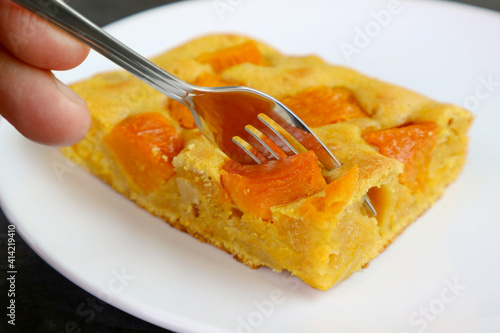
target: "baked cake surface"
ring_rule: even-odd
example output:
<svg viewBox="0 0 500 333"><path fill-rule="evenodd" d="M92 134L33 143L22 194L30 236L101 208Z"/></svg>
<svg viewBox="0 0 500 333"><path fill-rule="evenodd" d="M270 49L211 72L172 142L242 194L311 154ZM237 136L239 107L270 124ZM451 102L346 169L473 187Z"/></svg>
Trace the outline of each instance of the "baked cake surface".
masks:
<svg viewBox="0 0 500 333"><path fill-rule="evenodd" d="M281 100L309 125L342 163L342 167L329 171L321 168L313 152L304 152L260 165L240 165L231 161L198 132L187 109L125 72L109 72L73 85L73 89L87 101L92 117L92 127L86 138L76 145L62 149L63 153L140 206L179 229L226 251L250 267L268 266L277 271L287 270L315 288L326 290L363 267L383 250L406 227L434 203L443 193L445 187L457 177L465 162L471 114L458 106L439 103L411 91L367 77L350 69L330 65L315 56L295 57L285 56L268 46L243 36L213 35L197 39L152 59L155 63L184 80L201 86L243 85L258 89ZM366 210L362 200L366 194L379 213L374 217Z"/></svg>

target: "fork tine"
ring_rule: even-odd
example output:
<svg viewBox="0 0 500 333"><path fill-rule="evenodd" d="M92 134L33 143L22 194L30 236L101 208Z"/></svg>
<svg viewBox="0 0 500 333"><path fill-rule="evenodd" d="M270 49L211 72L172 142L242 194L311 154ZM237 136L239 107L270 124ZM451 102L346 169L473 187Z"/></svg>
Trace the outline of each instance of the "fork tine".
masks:
<svg viewBox="0 0 500 333"><path fill-rule="evenodd" d="M368 195L363 196L365 208L367 208L372 213L373 217L375 217L377 216L377 212L373 205L372 204L370 198L369 199Z"/></svg>
<svg viewBox="0 0 500 333"><path fill-rule="evenodd" d="M293 127L292 128L288 127L288 130L279 124L275 124L285 131L301 144L308 150L313 150L326 168L326 166L323 162L325 158L332 161L335 165L335 168L341 167L342 165L337 159L312 132L308 133ZM286 139L267 121L260 115L258 115L258 119L265 125L275 134L296 154L298 154L297 150L292 146L290 142ZM371 213L374 218L378 215L368 196L366 194L363 199L365 208Z"/></svg>
<svg viewBox="0 0 500 333"><path fill-rule="evenodd" d="M260 135L265 136L261 131L252 126L246 126L245 129L252 137L270 153L274 158L274 159L278 160L281 158L274 151L265 141L261 139ZM257 147L253 146L258 150ZM259 133L254 133L257 132Z"/></svg>
<svg viewBox="0 0 500 333"><path fill-rule="evenodd" d="M272 131L272 133L276 135L286 146L288 148L295 154L298 154L298 152L288 140L283 137L284 136L280 133L260 115L257 117L268 129Z"/></svg>
<svg viewBox="0 0 500 333"><path fill-rule="evenodd" d="M262 164L262 161L257 157L238 140L244 141L244 140L238 137L234 137L233 136L232 141L238 146L249 156L258 164ZM245 142L245 143L249 144L246 142Z"/></svg>

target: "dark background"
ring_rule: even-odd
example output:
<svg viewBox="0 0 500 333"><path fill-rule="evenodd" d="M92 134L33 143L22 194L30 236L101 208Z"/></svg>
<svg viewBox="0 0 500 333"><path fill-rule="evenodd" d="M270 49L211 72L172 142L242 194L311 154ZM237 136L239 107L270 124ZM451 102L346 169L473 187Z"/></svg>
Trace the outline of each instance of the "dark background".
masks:
<svg viewBox="0 0 500 333"><path fill-rule="evenodd" d="M76 333L83 332L95 332L99 333L116 332L170 332L143 321L101 302L65 278L42 260L16 234L16 264L18 268L16 279L16 327L7 326L6 312L5 308L7 295L6 270L6 237L8 222L0 207L0 251L2 252L0 266L0 308L2 308L0 320L0 332L51 332L55 333L66 332ZM171 3L178 1L156 0L65 0L72 6L98 25L105 25L119 19L150 8ZM456 2L465 3L500 11L500 0L461 0ZM79 307L83 309L94 308L94 316L89 315L79 316L76 311Z"/></svg>

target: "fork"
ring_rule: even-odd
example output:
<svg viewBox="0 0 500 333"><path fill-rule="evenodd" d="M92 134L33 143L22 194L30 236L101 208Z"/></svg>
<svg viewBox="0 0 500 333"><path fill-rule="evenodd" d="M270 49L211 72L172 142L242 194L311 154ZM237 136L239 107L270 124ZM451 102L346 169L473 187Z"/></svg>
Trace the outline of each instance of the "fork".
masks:
<svg viewBox="0 0 500 333"><path fill-rule="evenodd" d="M129 48L80 14L64 2L56 0L12 0L16 3L50 22L90 46L96 51L168 97L188 107L194 118L197 127L206 137L231 159L242 164L267 162L267 160L280 159L280 150L288 155L299 154L300 147L314 151L319 160L327 170L338 168L342 165L326 146L296 115L277 99L252 88L235 86L209 88L192 85L169 73ZM374 217L376 212L366 195L365 204Z"/></svg>

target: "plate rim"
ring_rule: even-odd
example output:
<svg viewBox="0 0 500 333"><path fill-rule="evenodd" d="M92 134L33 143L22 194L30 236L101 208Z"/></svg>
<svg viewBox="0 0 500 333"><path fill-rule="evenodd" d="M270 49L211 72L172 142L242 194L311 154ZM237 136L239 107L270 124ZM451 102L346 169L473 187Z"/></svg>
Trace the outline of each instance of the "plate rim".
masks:
<svg viewBox="0 0 500 333"><path fill-rule="evenodd" d="M36 242L29 233L22 228L18 229L18 223L15 217L16 213L11 211L11 207L4 205L5 201L3 192L0 186L0 205L8 221L15 226L20 235L26 242L42 259L59 272L63 276L91 294L97 297L95 289L89 282L79 276L74 274L66 267L59 265L54 258L47 254L45 250L37 247ZM158 320L153 316L149 316L146 314L139 315L135 309L131 309L129 304L120 298L115 298L109 304L143 320L145 320L159 326L173 330L187 331L192 332L223 332L214 327L206 327L206 325L200 325L186 318L186 320L173 320L180 319L175 316L171 319L169 327L164 326L167 322ZM131 19L139 20L150 15L152 11L169 10L173 7L197 6L208 3L202 0L192 0L184 2L178 2L164 5L143 11L124 18L105 26L105 29L113 30L117 29ZM468 10L473 9L483 14L493 14L499 20L500 14L492 10L466 4L451 2L428 0L423 0L422 2L432 6L439 4L438 6L467 8ZM0 118L0 133L8 131L6 127L10 127L5 119Z"/></svg>

